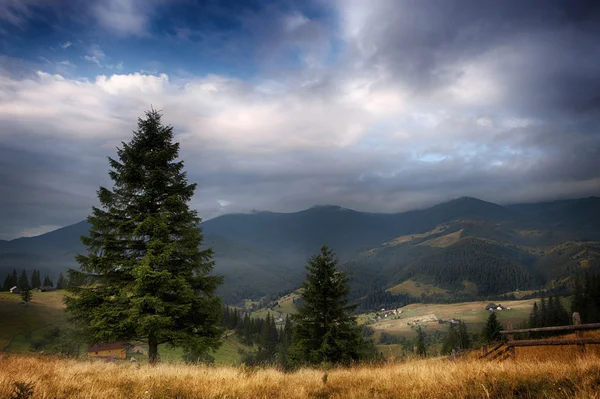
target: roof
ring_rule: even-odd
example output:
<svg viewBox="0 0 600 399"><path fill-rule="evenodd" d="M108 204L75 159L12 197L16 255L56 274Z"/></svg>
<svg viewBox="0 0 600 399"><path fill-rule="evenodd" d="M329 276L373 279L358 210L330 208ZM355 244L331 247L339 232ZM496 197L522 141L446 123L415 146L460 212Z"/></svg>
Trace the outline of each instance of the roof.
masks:
<svg viewBox="0 0 600 399"><path fill-rule="evenodd" d="M38 288L41 290L52 290L56 289L52 286L42 286Z"/></svg>
<svg viewBox="0 0 600 399"><path fill-rule="evenodd" d="M88 345L88 352L95 352L111 350L118 349L125 349L127 348L127 344L122 342L107 344Z"/></svg>

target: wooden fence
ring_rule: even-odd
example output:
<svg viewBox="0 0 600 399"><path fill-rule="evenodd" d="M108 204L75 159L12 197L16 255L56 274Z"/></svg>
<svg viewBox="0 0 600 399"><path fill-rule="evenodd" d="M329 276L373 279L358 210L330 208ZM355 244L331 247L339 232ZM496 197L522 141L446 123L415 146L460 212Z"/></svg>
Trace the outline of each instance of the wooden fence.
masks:
<svg viewBox="0 0 600 399"><path fill-rule="evenodd" d="M581 356L585 356L585 345L600 344L600 338L587 338L582 335L585 330L600 330L600 323L588 324L581 324L580 314L576 312L573 315L573 325L523 329L513 330L510 321L507 326L507 330L499 332L507 338L507 343L501 343L489 351L486 345L482 349L482 354L481 358L495 359L499 357L503 359L516 357L516 347L558 345L578 345ZM576 338L548 339L536 339L518 340L514 338L515 334L546 332L562 332L566 333L575 331Z"/></svg>

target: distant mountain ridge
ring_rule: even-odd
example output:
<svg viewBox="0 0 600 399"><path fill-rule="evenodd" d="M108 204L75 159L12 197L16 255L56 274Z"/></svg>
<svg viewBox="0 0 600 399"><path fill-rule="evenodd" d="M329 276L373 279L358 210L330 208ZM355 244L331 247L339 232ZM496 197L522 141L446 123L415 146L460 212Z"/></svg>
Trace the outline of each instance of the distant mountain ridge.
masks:
<svg viewBox="0 0 600 399"><path fill-rule="evenodd" d="M479 278L483 288L483 276L472 263L478 258L470 256L469 250L477 254L488 269L496 267L520 278L532 287L550 283L549 276L556 280L572 272L548 260L559 255L552 255L551 249L565 243L600 242L600 198L594 197L572 200L503 206L469 197L463 197L420 210L389 214L361 212L333 205L322 205L292 213L260 212L223 215L201 223L206 245L215 249L216 273L225 275L226 281L220 292L230 302L277 292L296 287L302 279L307 258L325 244L334 249L350 273L365 286L383 288L407 278L419 279L457 288L461 279ZM88 233L89 225L84 221L39 236L0 242L0 273L6 273L14 268L38 269L54 275L76 265L74 259L75 253L86 251L78 238ZM538 266L550 262L544 267L553 273L546 273ZM588 251L586 255L595 259L595 251ZM453 270L451 279L443 270Z"/></svg>

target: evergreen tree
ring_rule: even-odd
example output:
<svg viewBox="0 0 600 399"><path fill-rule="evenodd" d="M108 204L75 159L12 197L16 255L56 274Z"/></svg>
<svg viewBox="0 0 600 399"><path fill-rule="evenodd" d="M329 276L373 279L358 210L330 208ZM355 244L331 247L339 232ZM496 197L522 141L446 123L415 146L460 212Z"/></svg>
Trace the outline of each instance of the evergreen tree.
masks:
<svg viewBox="0 0 600 399"><path fill-rule="evenodd" d="M559 297L556 297L555 301L556 317L556 324L557 326L561 326L570 325L572 321L572 319L563 304Z"/></svg>
<svg viewBox="0 0 600 399"><path fill-rule="evenodd" d="M20 294L22 300L27 304L32 299L33 295L29 287L23 289Z"/></svg>
<svg viewBox="0 0 600 399"><path fill-rule="evenodd" d="M530 314L529 319L529 325L528 323L529 328L536 328L541 327L539 309L537 303L538 302L534 302L533 308Z"/></svg>
<svg viewBox="0 0 600 399"><path fill-rule="evenodd" d="M16 269L13 269L13 271L11 275L11 284L10 282L11 287L10 288L17 286L18 286L18 277Z"/></svg>
<svg viewBox="0 0 600 399"><path fill-rule="evenodd" d="M11 284L11 277L10 272L5 279L2 287L3 291L8 291L13 287Z"/></svg>
<svg viewBox="0 0 600 399"><path fill-rule="evenodd" d="M295 364L318 364L323 362L338 363L347 363L369 356L364 352L367 345L356 323L355 318L348 315L355 307L349 306L347 297L349 293L348 278L345 274L337 269L338 259L331 250L324 245L319 252L308 260L306 279L303 283L302 302L293 318L293 343L290 349L290 357Z"/></svg>
<svg viewBox="0 0 600 399"><path fill-rule="evenodd" d="M539 311L540 309L540 326L546 326L548 323L548 316L549 316L547 303L546 300L544 293L542 293L540 299L540 306Z"/></svg>
<svg viewBox="0 0 600 399"><path fill-rule="evenodd" d="M285 323L283 328L281 329L279 343L279 364L286 369L289 365L288 356L289 348L292 343L292 324L289 315L286 315Z"/></svg>
<svg viewBox="0 0 600 399"><path fill-rule="evenodd" d="M584 290L578 275L574 279L573 294L571 304L571 313L579 312L582 317L582 321L584 318L584 316L587 306Z"/></svg>
<svg viewBox="0 0 600 399"><path fill-rule="evenodd" d="M472 342L471 337L467 329L467 327L464 321L460 320L459 323L458 327L459 349L461 349L466 350L471 348L472 346Z"/></svg>
<svg viewBox="0 0 600 399"><path fill-rule="evenodd" d="M102 187L97 192L102 208L94 208L88 220L91 226L89 235L81 238L88 254L76 256L81 270L70 269L69 273L73 280L84 281L85 285L68 287L71 294L66 299L67 310L73 320L80 322L85 327L90 343L122 341L146 341L149 347L149 361L154 364L158 359L158 344L165 343L185 348L196 355L219 346L222 329L218 325L222 312L221 301L214 292L222 282L222 277L209 275L213 268L212 249L199 250L203 241L197 213L189 208L188 203L192 198L196 185L188 184L182 161L178 161L179 143L173 143L173 127L161 125L161 114L156 110L147 111L145 119L138 119L138 129L129 143L124 143L118 150L118 160L109 158L111 170L109 174L114 183L113 190Z"/></svg>
<svg viewBox="0 0 600 399"><path fill-rule="evenodd" d="M34 269L32 273L31 280L31 287L35 289L35 288L39 288L42 285L40 279L40 274L39 270Z"/></svg>
<svg viewBox="0 0 600 399"><path fill-rule="evenodd" d="M458 349L459 345L459 338L458 333L453 323L450 323L449 327L448 332L444 339L441 352L443 354L450 354L453 350Z"/></svg>
<svg viewBox="0 0 600 399"><path fill-rule="evenodd" d="M58 290L66 288L67 284L67 282L62 272L61 274L60 272L56 287Z"/></svg>
<svg viewBox="0 0 600 399"><path fill-rule="evenodd" d="M503 328L501 324L497 319L497 316L495 312L491 312L489 316L486 325L483 329L482 336L485 341L489 343L496 341L498 341L502 339L500 332Z"/></svg>
<svg viewBox="0 0 600 399"><path fill-rule="evenodd" d="M265 364L270 364L275 360L275 356L277 352L278 338L278 333L274 319L268 312L267 316L262 325L260 334L259 349L259 362Z"/></svg>
<svg viewBox="0 0 600 399"><path fill-rule="evenodd" d="M420 357L426 357L427 353L426 340L426 336L425 331L420 327L422 326L418 326L417 331L416 352Z"/></svg>
<svg viewBox="0 0 600 399"><path fill-rule="evenodd" d="M31 289L27 275L26 270L23 270L18 280L18 282L17 286L22 290Z"/></svg>
<svg viewBox="0 0 600 399"><path fill-rule="evenodd" d="M53 287L54 285L49 275L46 275L44 279L43 285Z"/></svg>

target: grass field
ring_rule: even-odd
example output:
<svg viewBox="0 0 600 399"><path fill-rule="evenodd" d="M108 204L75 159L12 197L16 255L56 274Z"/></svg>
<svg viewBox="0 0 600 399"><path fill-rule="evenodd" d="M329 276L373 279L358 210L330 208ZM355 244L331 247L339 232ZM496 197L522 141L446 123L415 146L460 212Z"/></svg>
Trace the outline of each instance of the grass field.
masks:
<svg viewBox="0 0 600 399"><path fill-rule="evenodd" d="M430 315L434 315L439 319L448 320L454 318L464 320L470 332L479 332L484 325L490 313L484 307L490 302L483 301L479 302L468 302L452 304L411 304L401 308L404 312L397 318L393 317L385 318L376 323L368 324L378 332L384 331L396 335L408 337L414 336L415 332L408 323L421 325L428 330L448 330L448 325L433 321L424 323L423 318ZM528 318L535 300L503 301L503 305L512 309L497 312L499 321L505 325L509 321L513 323L514 327L523 320ZM374 319L375 313L359 315L358 320L360 324Z"/></svg>
<svg viewBox="0 0 600 399"><path fill-rule="evenodd" d="M127 362L107 363L100 361L59 360L54 358L31 355L0 355L0 397L10 397L15 381L31 383L34 391L32 398L223 398L262 398L273 399L318 398L322 399L399 398L597 398L600 390L600 358L591 355L583 360L570 359L560 356L547 360L522 360L495 362L467 359L454 362L440 358L376 365L366 365L328 370L304 369L291 373L286 373L269 368L187 366L182 364L136 365Z"/></svg>
<svg viewBox="0 0 600 399"><path fill-rule="evenodd" d="M63 310L63 305L62 300L64 296L64 291L46 292L43 293L34 291L32 301L25 305L21 304L21 300L20 295L12 294L4 292L0 293L0 319L2 324L0 330L0 349L4 348L9 342L13 336L33 331L49 324L63 326L67 324L66 316Z"/></svg>
<svg viewBox="0 0 600 399"><path fill-rule="evenodd" d="M20 296L4 292L0 293L0 350L6 348L6 352L15 353L31 352L31 341L42 337L52 326L67 327L68 324L63 304L64 290L46 293L34 292L32 301L25 305L21 304ZM227 365L240 364L242 356L237 349L247 350L251 349L243 345L234 337L227 337L219 349L214 354L216 364ZM162 360L168 362L181 360L183 351L179 348L172 348L165 344L159 346L159 353ZM81 352L85 355L87 348L83 347ZM139 355L140 360L144 360L145 356Z"/></svg>
<svg viewBox="0 0 600 399"><path fill-rule="evenodd" d="M448 291L430 284L422 283L411 280L407 280L401 283L386 290L393 294L407 294L413 297L420 297L421 294L447 294Z"/></svg>

